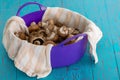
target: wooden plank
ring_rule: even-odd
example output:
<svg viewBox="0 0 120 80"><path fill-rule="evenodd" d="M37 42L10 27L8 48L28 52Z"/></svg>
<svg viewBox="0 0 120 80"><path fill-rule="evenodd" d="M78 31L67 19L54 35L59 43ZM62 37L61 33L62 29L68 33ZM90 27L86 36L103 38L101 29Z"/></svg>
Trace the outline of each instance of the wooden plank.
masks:
<svg viewBox="0 0 120 80"><path fill-rule="evenodd" d="M119 76L119 80L120 80L120 43L119 45L120 41L120 32L119 34L120 26L119 28L120 22L120 5L115 5L118 3L120 3L120 1L118 0L113 1L115 2L111 1L106 1L106 6L107 4L106 8L107 6L108 21L110 25L111 34L113 47L116 60L116 64L117 66L116 71L117 71Z"/></svg>
<svg viewBox="0 0 120 80"><path fill-rule="evenodd" d="M1 12L2 4L1 6L2 2L1 4L2 1L0 0L0 16L3 16L2 15L2 10ZM0 24L2 24L2 18L0 17Z"/></svg>
<svg viewBox="0 0 120 80"><path fill-rule="evenodd" d="M36 1L47 7L62 7L62 0L53 0L55 1L51 0L38 0Z"/></svg>
<svg viewBox="0 0 120 80"><path fill-rule="evenodd" d="M12 80L16 80L16 68L14 66L13 62L9 59L7 54L4 48L3 47L3 46L0 42L0 51L1 49L0 56L0 79L3 80L9 80L11 77ZM0 35L1 38L2 36ZM0 41L1 39L0 37ZM11 76L11 74L12 74L12 75Z"/></svg>
<svg viewBox="0 0 120 80"><path fill-rule="evenodd" d="M0 55L0 80L7 80L11 79L12 80L16 80L16 69L14 65L13 61L11 61L8 57L7 53L4 48L2 43L2 39L3 31L5 24L7 20L10 16L14 15L15 11L16 10L6 10L8 9L4 10L3 7L0 8L1 9L0 16L0 22L1 26L0 27L1 27L0 32L0 42L1 40L0 45L0 52L1 50Z"/></svg>
<svg viewBox="0 0 120 80"><path fill-rule="evenodd" d="M2 5L2 1L0 0L0 15L1 17L1 13ZM0 19L1 19L1 18L0 17Z"/></svg>
<svg viewBox="0 0 120 80"><path fill-rule="evenodd" d="M94 80L119 80L118 73L116 70L117 66L116 68L116 60L114 54L113 46L111 36L111 32L110 34L111 30L108 28L110 28L110 24L108 22L106 10L106 6L104 0L96 1L94 1L90 2L86 0L85 2L84 0L84 4L87 15L87 17L94 21L99 26L103 32L103 36L104 35L102 40L99 42L97 50L98 53L99 63L95 65L93 65L92 69L93 67Z"/></svg>
<svg viewBox="0 0 120 80"><path fill-rule="evenodd" d="M117 69L116 67L116 72L118 72L119 80L120 80L120 43L119 45L120 42L118 37L116 40L113 40L114 54L115 52L116 61Z"/></svg>
<svg viewBox="0 0 120 80"><path fill-rule="evenodd" d="M4 10L14 10L18 9L19 5L18 7L19 1L20 0L1 0L1 9Z"/></svg>

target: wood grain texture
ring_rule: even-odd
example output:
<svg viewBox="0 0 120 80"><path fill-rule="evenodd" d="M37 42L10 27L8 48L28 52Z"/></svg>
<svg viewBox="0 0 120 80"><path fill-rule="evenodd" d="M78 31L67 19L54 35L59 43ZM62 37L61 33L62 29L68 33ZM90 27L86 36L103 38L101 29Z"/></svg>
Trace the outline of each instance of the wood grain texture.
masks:
<svg viewBox="0 0 120 80"><path fill-rule="evenodd" d="M116 70L117 66L116 68L116 62L113 48L110 28L110 24L108 22L108 18L107 9L106 5L107 6L104 0L99 0L101 1L94 1L90 3L88 1L84 1L84 4L87 15L86 16L90 19L92 20L102 29L104 37L103 38L99 44L98 45L99 47L97 49L98 54L99 62L98 64L93 66L93 70L94 78L96 80L111 80L116 79L114 80L119 80L117 71Z"/></svg>
<svg viewBox="0 0 120 80"><path fill-rule="evenodd" d="M90 19L98 25L103 32L104 37L102 39L97 46L97 51L99 60L98 64L94 65L92 57L89 54L89 45L88 43L87 49L84 56L81 60L74 64L66 67L53 69L53 70L50 75L44 78L40 79L41 80L120 80L120 4L119 6L120 0L91 0L93 1L87 0L0 0L0 45L0 80L38 80L35 78L31 78L29 77L24 73L15 68L14 65L13 61L11 61L8 57L6 52L2 44L2 40L3 30L6 22L8 18L15 15L20 5L24 4L26 2L31 1L35 1L40 3L46 6L54 7L54 6L67 8L74 11L78 12L83 15ZM39 10L39 7L35 5L31 5L26 7L20 12L21 16L33 11Z"/></svg>
<svg viewBox="0 0 120 80"><path fill-rule="evenodd" d="M116 62L116 66L117 68L116 69L118 73L119 78L120 80L120 32L119 34L120 26L119 28L120 22L120 7L119 9L120 5L113 6L117 3L120 3L120 0L116 0L113 2L106 1L106 4L108 16L108 21L110 25L110 27L112 38L112 43L114 51Z"/></svg>

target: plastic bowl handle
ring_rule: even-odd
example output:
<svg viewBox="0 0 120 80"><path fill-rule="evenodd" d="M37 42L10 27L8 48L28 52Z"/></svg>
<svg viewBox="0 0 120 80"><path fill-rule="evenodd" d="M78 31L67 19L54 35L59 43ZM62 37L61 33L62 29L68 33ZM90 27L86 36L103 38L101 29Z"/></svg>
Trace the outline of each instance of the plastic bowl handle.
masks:
<svg viewBox="0 0 120 80"><path fill-rule="evenodd" d="M16 14L16 16L21 16L19 15L21 10L26 6L28 5L35 4L39 6L40 10L45 10L46 8L46 7L36 2L28 2L26 3L21 6L20 7L18 10Z"/></svg>
<svg viewBox="0 0 120 80"><path fill-rule="evenodd" d="M70 41L81 36L86 37L84 36L88 36L85 34L78 34L74 36L65 40L59 44L57 45L60 46L65 46L63 45Z"/></svg>

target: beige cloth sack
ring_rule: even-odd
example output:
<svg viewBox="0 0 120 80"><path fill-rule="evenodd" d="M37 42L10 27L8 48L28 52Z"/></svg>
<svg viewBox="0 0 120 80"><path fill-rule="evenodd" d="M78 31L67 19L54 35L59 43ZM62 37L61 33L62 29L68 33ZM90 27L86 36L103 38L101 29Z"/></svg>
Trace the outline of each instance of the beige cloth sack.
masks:
<svg viewBox="0 0 120 80"><path fill-rule="evenodd" d="M7 22L4 30L3 39L3 44L5 48L8 53L9 57L13 60L14 60L15 66L19 69L24 72L29 76L33 77L36 76L39 78L46 77L49 73L50 75L51 70L52 70L51 66L50 57L50 52L53 45L51 44L50 44L46 46L38 46L28 43L27 41L21 40L14 35L14 32L17 32L22 31L28 33L28 31L24 21L22 18L15 16L13 17L11 17ZM94 56L95 60L95 64L96 62L97 64L98 60L96 52L96 46L98 42L101 38L102 37L102 33L101 31L94 23L83 16L76 12L71 11L67 9L56 7L48 7L43 16L43 19L41 20L45 21L49 19L52 19L65 25L69 27L72 27L77 28L83 33L87 34L88 36L88 40L90 44L90 53Z"/></svg>

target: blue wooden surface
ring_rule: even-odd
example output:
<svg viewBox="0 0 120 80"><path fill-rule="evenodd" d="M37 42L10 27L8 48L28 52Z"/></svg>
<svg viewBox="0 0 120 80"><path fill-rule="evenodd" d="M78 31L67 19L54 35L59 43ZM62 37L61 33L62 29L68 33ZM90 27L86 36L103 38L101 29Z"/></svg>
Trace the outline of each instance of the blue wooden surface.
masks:
<svg viewBox="0 0 120 80"><path fill-rule="evenodd" d="M46 6L53 6L51 7L57 6L67 8L78 12L82 14L96 23L100 28L103 32L104 37L102 39L97 46L97 49L99 61L98 64L94 65L93 60L92 61L90 54L89 56L89 51L88 47L84 56L80 61L70 66L65 67L56 69L53 69L52 73L47 77L40 80L120 80L120 32L119 34L120 30L120 0L75 0L0 0L0 80L36 80L36 78L31 78L27 76L27 75L15 68L13 62L9 59L5 50L2 44L2 37L3 31L5 24L6 20L12 16L15 15L17 10L18 10L19 6L26 2L31 1L36 1ZM28 6L22 10L21 15L22 15L26 14L30 12L38 9L38 6Z"/></svg>

